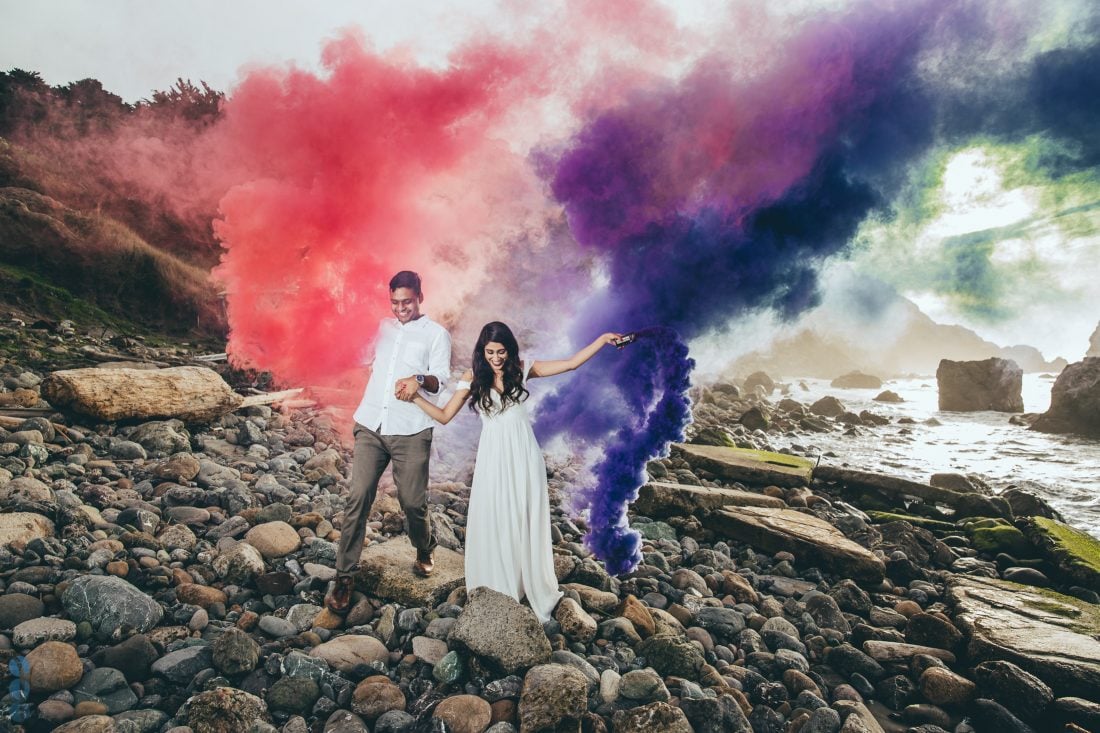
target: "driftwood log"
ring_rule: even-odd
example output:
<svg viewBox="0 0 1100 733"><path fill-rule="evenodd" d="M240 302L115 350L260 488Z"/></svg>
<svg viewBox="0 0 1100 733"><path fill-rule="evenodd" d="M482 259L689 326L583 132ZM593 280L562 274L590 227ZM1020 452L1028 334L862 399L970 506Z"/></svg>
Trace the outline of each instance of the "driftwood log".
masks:
<svg viewBox="0 0 1100 733"><path fill-rule="evenodd" d="M243 399L213 370L198 366L184 366L157 370L90 368L58 371L51 374L42 384L42 394L54 407L66 409L105 421L128 419L176 418L186 421L208 421L235 410L242 404Z"/></svg>

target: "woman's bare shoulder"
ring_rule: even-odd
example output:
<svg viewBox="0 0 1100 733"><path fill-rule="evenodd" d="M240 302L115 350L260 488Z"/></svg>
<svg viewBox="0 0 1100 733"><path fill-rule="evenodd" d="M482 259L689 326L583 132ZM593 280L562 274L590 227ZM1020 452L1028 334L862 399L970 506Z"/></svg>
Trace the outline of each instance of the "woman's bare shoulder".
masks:
<svg viewBox="0 0 1100 733"><path fill-rule="evenodd" d="M473 377L472 370L468 369L460 376L460 381L472 382Z"/></svg>

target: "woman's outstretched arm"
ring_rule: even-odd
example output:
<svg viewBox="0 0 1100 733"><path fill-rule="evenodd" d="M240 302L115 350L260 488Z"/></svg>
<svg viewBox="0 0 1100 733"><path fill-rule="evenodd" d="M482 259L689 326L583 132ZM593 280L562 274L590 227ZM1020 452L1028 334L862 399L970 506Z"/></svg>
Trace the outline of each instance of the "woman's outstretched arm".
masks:
<svg viewBox="0 0 1100 733"><path fill-rule="evenodd" d="M576 369L590 359L605 345L614 343L622 338L620 334L614 333L604 333L569 359L562 360L536 361L531 366L528 377L531 378L552 376Z"/></svg>
<svg viewBox="0 0 1100 733"><path fill-rule="evenodd" d="M428 401L422 396L418 394L413 398L413 402L429 416L438 422L445 425L451 421L464 404L469 394L469 386L461 386L442 409ZM461 381L468 383L472 380L472 372L468 370L461 376Z"/></svg>

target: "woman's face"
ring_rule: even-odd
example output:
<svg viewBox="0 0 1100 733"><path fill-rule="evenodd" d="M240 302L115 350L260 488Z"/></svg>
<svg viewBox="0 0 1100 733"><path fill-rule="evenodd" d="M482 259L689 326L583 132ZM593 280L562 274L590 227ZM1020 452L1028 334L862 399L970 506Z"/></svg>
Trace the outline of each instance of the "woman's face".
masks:
<svg viewBox="0 0 1100 733"><path fill-rule="evenodd" d="M488 342L483 349L483 356L495 372L501 372L508 357L508 352L504 345L496 342Z"/></svg>

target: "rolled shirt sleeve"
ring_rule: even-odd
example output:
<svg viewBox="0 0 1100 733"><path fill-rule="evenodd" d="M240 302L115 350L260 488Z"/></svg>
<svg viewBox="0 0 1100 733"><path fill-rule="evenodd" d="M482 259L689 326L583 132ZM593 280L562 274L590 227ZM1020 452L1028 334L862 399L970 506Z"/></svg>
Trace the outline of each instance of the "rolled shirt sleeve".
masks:
<svg viewBox="0 0 1100 733"><path fill-rule="evenodd" d="M433 396L442 395L450 373L451 351L451 338L449 332L440 327L439 333L430 346L428 375L435 376L440 386Z"/></svg>

